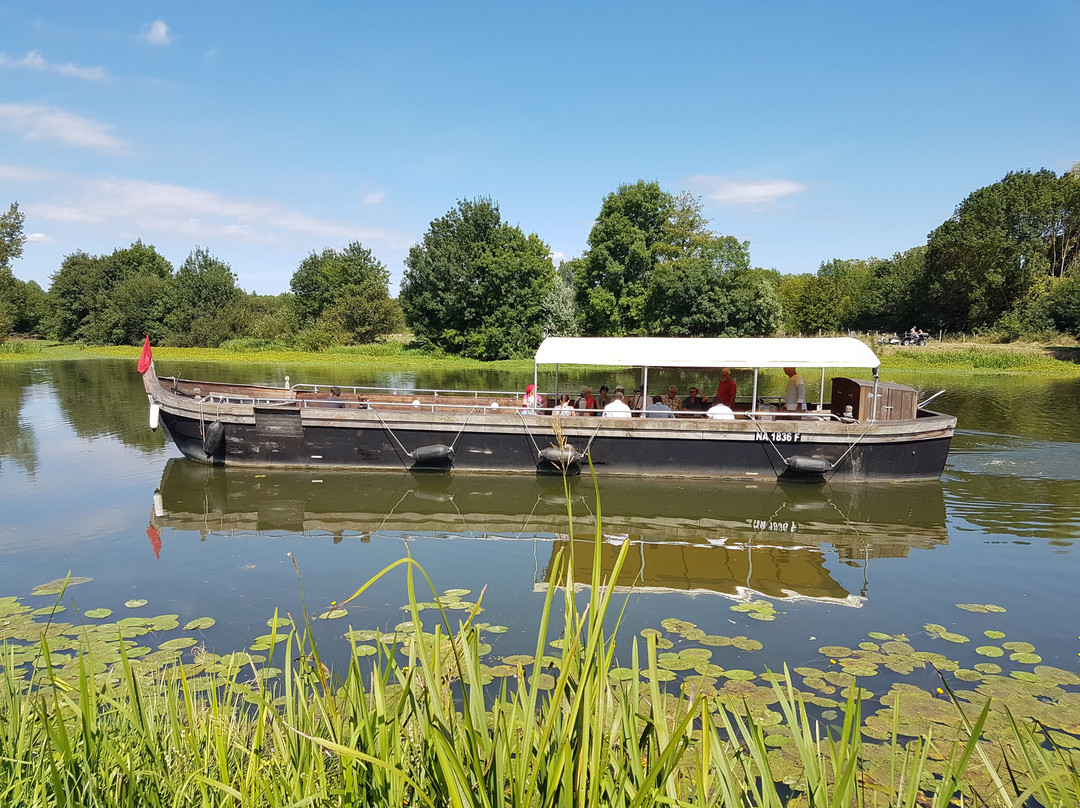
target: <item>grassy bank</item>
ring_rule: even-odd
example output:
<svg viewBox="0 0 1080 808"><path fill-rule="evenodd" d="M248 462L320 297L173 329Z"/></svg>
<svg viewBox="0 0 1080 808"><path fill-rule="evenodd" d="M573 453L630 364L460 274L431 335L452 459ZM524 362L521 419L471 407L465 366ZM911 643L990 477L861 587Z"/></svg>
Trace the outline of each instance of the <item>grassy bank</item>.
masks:
<svg viewBox="0 0 1080 808"><path fill-rule="evenodd" d="M311 365L330 364L338 366L359 365L402 369L480 369L522 372L532 369L531 359L486 362L411 348L400 342L389 342L344 347L317 352L239 346L219 349L154 347L155 359L180 361ZM968 342L933 342L924 347L908 348L873 344L886 369L900 371L951 371L985 373L1031 373L1061 375L1080 375L1080 347L1074 344L1015 343L1007 344ZM138 347L65 345L40 341L11 341L0 344L0 360L65 360L85 358L126 358L136 361L140 351Z"/></svg>

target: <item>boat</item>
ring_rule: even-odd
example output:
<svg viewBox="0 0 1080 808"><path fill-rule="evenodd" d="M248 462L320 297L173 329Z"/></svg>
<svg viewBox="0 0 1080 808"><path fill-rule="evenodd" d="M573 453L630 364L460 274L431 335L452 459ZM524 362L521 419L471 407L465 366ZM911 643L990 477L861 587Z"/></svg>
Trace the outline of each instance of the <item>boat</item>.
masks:
<svg viewBox="0 0 1080 808"><path fill-rule="evenodd" d="M879 359L865 343L853 338L629 338L546 338L540 346L534 360L534 385L548 387L537 409L524 410L520 394L501 391L342 387L340 396L332 396L329 384L253 385L158 377L147 344L140 366L149 403L151 428L161 424L186 458L213 465L312 468L347 468L574 474L589 466L599 475L859 482L938 479L944 469L957 418L929 410L914 388L879 380ZM559 394L578 390L567 382L566 366L597 366L634 369L648 398L650 374L662 369L692 368L707 372L723 367L753 369L752 395L735 402L730 420L715 420L702 413L677 413L671 418L558 417L551 410ZM760 370L788 367L821 369L821 391L826 389L826 369L871 369L872 378L831 377L831 398L798 412L782 412L758 393Z"/></svg>
<svg viewBox="0 0 1080 808"><path fill-rule="evenodd" d="M675 592L718 595L731 600L810 600L859 608L871 596L870 569L875 560L898 559L948 545L944 495L940 482L917 482L883 486L829 486L823 489L771 481L761 483L684 479L659 487L649 478L606 478L598 483L602 516L597 514L597 492L590 479L545 476L331 470L220 468L171 457L166 463L153 503L148 530L156 554L180 543L275 542L339 545L406 541L415 554L438 544L439 558L477 559L490 553L490 542L532 543L536 562L533 590L559 584L557 558L571 559L575 582L591 581L597 527L601 534L600 564L608 580L623 541L632 545L613 587L640 592Z"/></svg>

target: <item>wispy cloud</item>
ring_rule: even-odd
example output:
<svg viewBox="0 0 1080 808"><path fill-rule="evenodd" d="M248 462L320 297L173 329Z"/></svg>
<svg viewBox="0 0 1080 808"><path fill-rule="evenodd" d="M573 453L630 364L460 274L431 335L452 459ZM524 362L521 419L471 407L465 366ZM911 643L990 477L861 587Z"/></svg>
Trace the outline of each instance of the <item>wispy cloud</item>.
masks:
<svg viewBox="0 0 1080 808"><path fill-rule="evenodd" d="M0 104L0 127L20 134L28 141L53 140L79 147L107 153L118 153L126 151L126 143L112 135L113 126L57 108L39 104L12 104Z"/></svg>
<svg viewBox="0 0 1080 808"><path fill-rule="evenodd" d="M386 194L385 190L380 189L378 190L370 191L364 194L363 203L366 204L377 205L382 203L385 199Z"/></svg>
<svg viewBox="0 0 1080 808"><path fill-rule="evenodd" d="M759 210L775 205L784 199L807 190L807 185L790 180L740 180L714 175L697 175L688 180L690 187L708 201L721 206L747 209L752 211Z"/></svg>
<svg viewBox="0 0 1080 808"><path fill-rule="evenodd" d="M30 166L6 164L0 164L0 179L18 183L40 183L58 176L55 172Z"/></svg>
<svg viewBox="0 0 1080 808"><path fill-rule="evenodd" d="M171 37L168 26L163 20L156 20L144 28L142 37L146 42L156 45L168 45L171 41Z"/></svg>
<svg viewBox="0 0 1080 808"><path fill-rule="evenodd" d="M290 210L279 202L272 200L230 198L207 190L138 179L107 177L77 180L51 200L26 205L27 213L48 221L112 227L135 233L154 232L181 236L200 243L223 239L252 243L276 244L298 235L334 242L358 240L397 245L410 238L406 234L364 227L351 223L321 218Z"/></svg>
<svg viewBox="0 0 1080 808"><path fill-rule="evenodd" d="M36 233L31 233L26 236L26 240L31 243L55 243L56 239L50 237L43 233L35 232Z"/></svg>
<svg viewBox="0 0 1080 808"><path fill-rule="evenodd" d="M0 68L13 69L26 69L66 76L89 81L102 81L107 78L105 69L101 67L81 67L72 63L50 63L35 51L29 51L23 58L14 58L0 51Z"/></svg>

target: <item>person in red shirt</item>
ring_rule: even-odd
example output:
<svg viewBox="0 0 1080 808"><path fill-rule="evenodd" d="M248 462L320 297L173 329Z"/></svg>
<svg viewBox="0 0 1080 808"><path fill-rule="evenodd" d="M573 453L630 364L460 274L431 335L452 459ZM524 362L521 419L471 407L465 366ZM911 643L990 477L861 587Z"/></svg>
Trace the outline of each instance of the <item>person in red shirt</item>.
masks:
<svg viewBox="0 0 1080 808"><path fill-rule="evenodd" d="M729 368L721 368L721 379L717 389L715 401L718 401L728 407L732 407L736 399L737 387L735 382L731 377L731 373Z"/></svg>

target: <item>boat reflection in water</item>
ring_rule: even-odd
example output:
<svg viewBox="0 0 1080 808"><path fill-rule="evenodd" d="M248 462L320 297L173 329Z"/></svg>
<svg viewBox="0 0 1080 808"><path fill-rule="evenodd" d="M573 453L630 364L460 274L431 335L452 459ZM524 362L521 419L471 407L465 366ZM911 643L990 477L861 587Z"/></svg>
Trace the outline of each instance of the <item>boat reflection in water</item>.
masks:
<svg viewBox="0 0 1080 808"><path fill-rule="evenodd" d="M870 559L905 557L911 549L929 549L948 542L941 483L911 483L876 486L825 487L764 483L748 485L689 479L608 479L600 481L603 570L611 570L623 540L633 544L615 586L640 590L718 594L730 598L811 599L857 606L868 598L866 568ZM333 542L390 539L445 539L460 543L462 554L484 553L484 540L531 541L545 548L550 560L534 581L536 589L548 586L557 552L573 550L574 580L590 580L596 524L596 493L589 478L569 479L572 532L562 479L513 475L424 474L341 471L216 468L174 458L167 463L155 501L148 534L160 550L160 530L199 532L202 539L240 535L304 534L333 537ZM830 562L864 568L864 582L859 592L848 592L829 571Z"/></svg>

